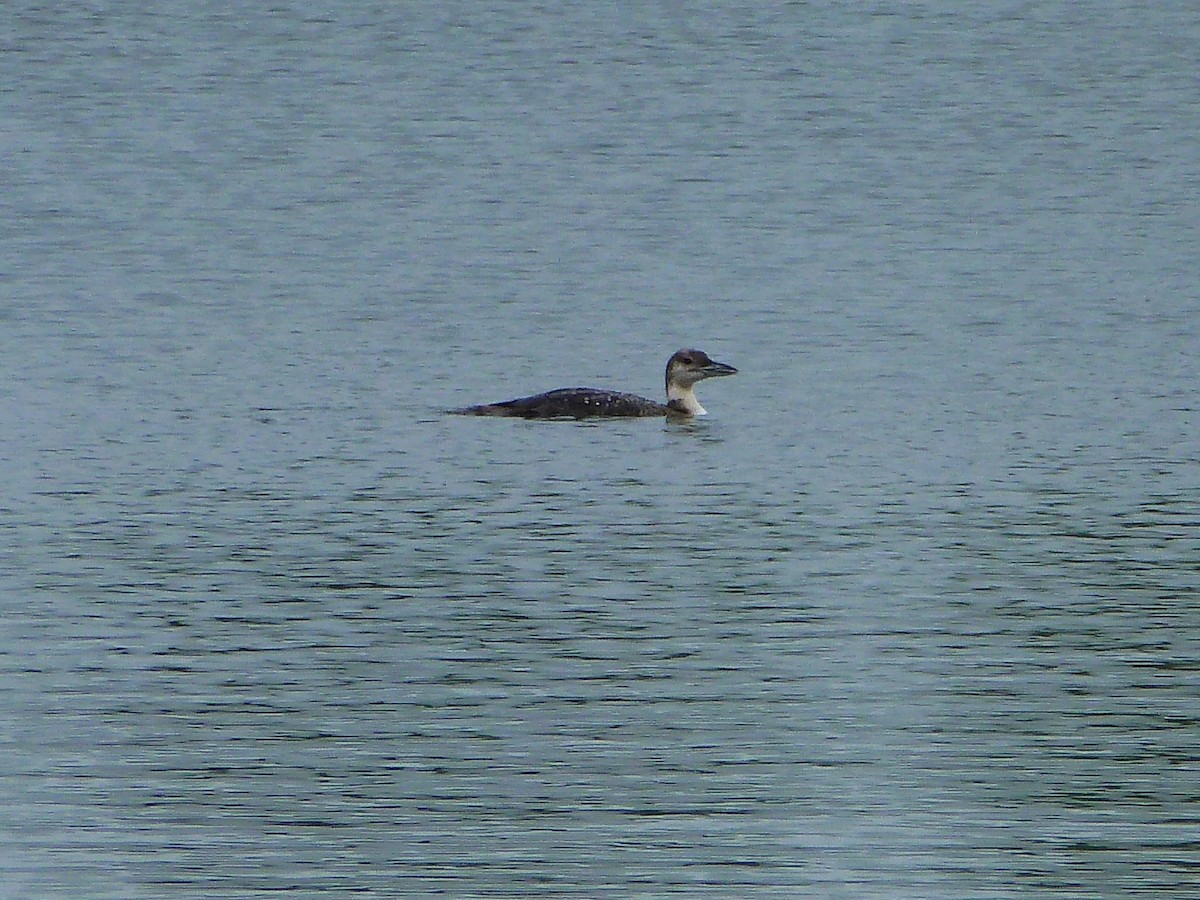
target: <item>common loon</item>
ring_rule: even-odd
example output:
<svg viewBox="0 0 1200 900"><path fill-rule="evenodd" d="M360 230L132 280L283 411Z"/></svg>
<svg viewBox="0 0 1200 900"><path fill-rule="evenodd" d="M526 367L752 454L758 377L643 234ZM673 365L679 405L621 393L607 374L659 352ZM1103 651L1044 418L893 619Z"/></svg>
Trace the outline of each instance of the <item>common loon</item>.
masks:
<svg viewBox="0 0 1200 900"><path fill-rule="evenodd" d="M682 349L672 355L667 364L665 376L667 403L662 404L634 394L590 388L566 388L517 399L454 410L457 414L484 416L520 417L529 419L611 417L641 417L664 416L683 418L705 415L706 411L698 402L694 392L694 384L707 378L737 374L737 368L711 360L704 352L693 349Z"/></svg>

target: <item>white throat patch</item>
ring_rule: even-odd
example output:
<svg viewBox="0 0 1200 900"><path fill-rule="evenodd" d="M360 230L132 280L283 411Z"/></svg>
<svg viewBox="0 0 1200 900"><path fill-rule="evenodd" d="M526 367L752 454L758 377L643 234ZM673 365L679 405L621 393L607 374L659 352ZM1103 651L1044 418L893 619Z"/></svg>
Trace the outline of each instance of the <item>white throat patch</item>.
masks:
<svg viewBox="0 0 1200 900"><path fill-rule="evenodd" d="M706 410L701 406L696 397L692 386L686 386L672 385L668 393L668 402L673 401L690 415L695 416L702 416L707 414Z"/></svg>

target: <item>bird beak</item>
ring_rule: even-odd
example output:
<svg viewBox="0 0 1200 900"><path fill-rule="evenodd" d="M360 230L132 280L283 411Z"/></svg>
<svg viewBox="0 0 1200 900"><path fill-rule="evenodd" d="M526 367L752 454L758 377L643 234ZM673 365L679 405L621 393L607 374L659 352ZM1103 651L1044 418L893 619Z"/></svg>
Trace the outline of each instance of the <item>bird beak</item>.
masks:
<svg viewBox="0 0 1200 900"><path fill-rule="evenodd" d="M712 361L702 369L705 377L713 377L733 375L738 373L737 369L731 366L716 361Z"/></svg>

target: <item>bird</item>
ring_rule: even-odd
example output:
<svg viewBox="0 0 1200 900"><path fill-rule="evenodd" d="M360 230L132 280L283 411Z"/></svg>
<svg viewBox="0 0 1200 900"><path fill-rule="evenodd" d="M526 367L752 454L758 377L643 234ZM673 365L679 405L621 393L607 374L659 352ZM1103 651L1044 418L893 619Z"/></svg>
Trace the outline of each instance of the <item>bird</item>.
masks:
<svg viewBox="0 0 1200 900"><path fill-rule="evenodd" d="M450 412L462 415L508 417L532 419L614 417L669 417L675 419L687 419L708 414L695 397L694 386L704 379L737 374L738 370L732 366L712 360L705 352L694 349L681 349L673 354L667 362L665 380L667 403L659 403L635 394L594 388L563 388L525 397L456 409Z"/></svg>

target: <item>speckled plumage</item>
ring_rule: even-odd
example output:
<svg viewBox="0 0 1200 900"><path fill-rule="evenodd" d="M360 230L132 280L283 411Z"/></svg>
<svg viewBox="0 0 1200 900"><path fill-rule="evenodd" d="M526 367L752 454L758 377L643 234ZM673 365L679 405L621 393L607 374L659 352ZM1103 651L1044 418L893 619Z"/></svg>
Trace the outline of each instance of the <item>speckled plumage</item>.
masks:
<svg viewBox="0 0 1200 900"><path fill-rule="evenodd" d="M706 413L696 400L693 389L695 383L706 378L735 374L737 370L730 366L712 361L703 351L684 349L674 354L668 362L666 372L667 404L659 403L635 394L591 388L565 388L511 400L468 407L453 411L459 414L482 416L515 417L531 419L613 417L660 417L665 416L685 418Z"/></svg>
<svg viewBox="0 0 1200 900"><path fill-rule="evenodd" d="M582 418L602 416L631 417L664 416L671 412L667 406L633 394L589 388L563 388L528 397L473 407L460 411L467 414L535 418Z"/></svg>

